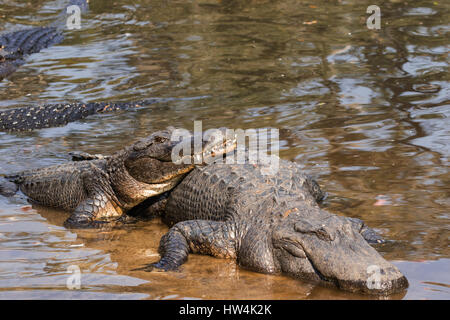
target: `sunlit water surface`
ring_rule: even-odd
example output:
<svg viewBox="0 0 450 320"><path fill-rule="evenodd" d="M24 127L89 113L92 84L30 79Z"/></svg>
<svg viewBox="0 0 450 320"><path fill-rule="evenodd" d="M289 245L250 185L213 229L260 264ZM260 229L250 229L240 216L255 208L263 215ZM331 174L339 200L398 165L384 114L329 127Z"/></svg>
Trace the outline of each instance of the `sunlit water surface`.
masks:
<svg viewBox="0 0 450 320"><path fill-rule="evenodd" d="M204 128L224 126L232 128L276 128L280 130L280 157L300 163L306 172L315 176L329 196L324 206L334 213L362 219L391 242L378 248L384 257L399 267L410 281L408 292L388 298L401 299L450 299L450 264L449 83L448 68L449 10L444 1L377 1L382 11L381 29L377 31L366 28L366 9L370 1L230 1L223 0L161 1L91 0L91 10L83 16L81 30L66 30L64 43L28 57L26 64L0 84L0 110L25 105L71 101L129 101L150 97L199 98L155 105L132 111L95 117L63 127L18 134L0 133L0 174L67 162L72 150L109 154L154 131L170 125L192 129L194 120L202 120ZM68 214L30 206L22 195L7 199L0 197L0 298L161 299L363 299L367 297L324 288L285 277L259 274L237 267L234 262L193 254L178 273L131 271L158 259L157 249L160 237L168 230L159 220L143 222L125 229L107 232L68 230L61 226ZM1 0L0 5L0 33L51 22L64 5L64 1L27 1ZM81 290L68 290L69 266L78 266L81 271Z"/></svg>

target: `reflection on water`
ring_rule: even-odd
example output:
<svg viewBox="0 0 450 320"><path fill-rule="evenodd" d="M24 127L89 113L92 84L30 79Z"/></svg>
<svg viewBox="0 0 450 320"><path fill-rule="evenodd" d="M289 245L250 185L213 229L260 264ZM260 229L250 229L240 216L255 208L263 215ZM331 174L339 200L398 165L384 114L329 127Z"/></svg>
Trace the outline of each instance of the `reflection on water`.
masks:
<svg viewBox="0 0 450 320"><path fill-rule="evenodd" d="M0 83L0 109L39 103L70 101L135 100L150 97L206 97L200 100L174 101L128 112L95 117L63 127L18 134L0 133L0 174L68 161L67 152L75 150L97 153L110 153L138 138L170 125L193 129L193 120L203 120L204 127L259 128L280 128L281 157L300 163L308 173L315 175L322 186L330 195L324 206L332 212L363 219L391 242L379 248L383 256L398 266L410 280L410 288L405 294L391 298L429 298L448 299L450 295L449 209L450 205L449 144L448 11L442 1L381 1L382 22L380 31L368 30L365 25L367 1L191 1L119 1L91 0L91 10L82 18L82 29L68 31L62 44L32 55L16 73ZM29 207L22 196L9 199L0 198L0 298L117 298L132 299L199 298L342 299L365 298L281 277L258 274L236 267L234 262L193 255L180 272L169 273L130 271L156 259L158 242L167 229L160 221L144 222L126 229L112 232L69 231L63 228L64 213ZM25 2L0 0L0 33L50 22L65 4L62 0ZM66 290L69 265L80 265L82 290Z"/></svg>

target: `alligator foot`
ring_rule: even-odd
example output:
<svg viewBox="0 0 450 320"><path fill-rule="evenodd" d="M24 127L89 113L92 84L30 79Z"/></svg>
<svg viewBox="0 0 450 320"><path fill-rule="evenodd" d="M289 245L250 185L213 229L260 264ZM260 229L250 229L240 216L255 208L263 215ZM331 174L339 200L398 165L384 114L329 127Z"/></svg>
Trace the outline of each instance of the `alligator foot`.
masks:
<svg viewBox="0 0 450 320"><path fill-rule="evenodd" d="M152 265L153 268L157 268L165 271L174 270L187 261L189 252L209 255L221 258L236 258L236 248L234 230L231 225L226 222L203 220L187 220L189 221L180 222L174 225L167 234L162 237L159 248L160 253L162 257L160 261Z"/></svg>
<svg viewBox="0 0 450 320"><path fill-rule="evenodd" d="M108 178L107 174L100 169L94 166L91 166L91 170L83 173L82 178L84 183L84 187L86 191L86 199L78 205L71 216L65 221L64 226L70 228L102 228L100 229L115 227L116 225L121 223L119 219L123 216L123 212L118 203L111 186L105 183Z"/></svg>
<svg viewBox="0 0 450 320"><path fill-rule="evenodd" d="M147 272L160 271L164 272L173 271L177 271L179 268L179 266L174 267L173 265L156 262L158 263L154 263L148 264L140 268L133 269L130 271L143 271Z"/></svg>
<svg viewBox="0 0 450 320"><path fill-rule="evenodd" d="M69 229L96 229L107 230L114 229L134 224L140 220L135 218L127 215L124 215L116 219L111 221L101 220L87 220L79 219L77 220L72 217L64 222L64 226Z"/></svg>
<svg viewBox="0 0 450 320"><path fill-rule="evenodd" d="M108 229L112 229L116 226L115 225L114 221L102 221L84 220L76 221L70 218L64 222L64 227L68 229L99 229L103 230Z"/></svg>
<svg viewBox="0 0 450 320"><path fill-rule="evenodd" d="M178 267L174 268L167 267L166 265L162 265L158 263L151 263L153 264L148 264L142 267L133 269L130 271L141 271L150 272L159 271L163 272L174 271L179 271L179 269Z"/></svg>

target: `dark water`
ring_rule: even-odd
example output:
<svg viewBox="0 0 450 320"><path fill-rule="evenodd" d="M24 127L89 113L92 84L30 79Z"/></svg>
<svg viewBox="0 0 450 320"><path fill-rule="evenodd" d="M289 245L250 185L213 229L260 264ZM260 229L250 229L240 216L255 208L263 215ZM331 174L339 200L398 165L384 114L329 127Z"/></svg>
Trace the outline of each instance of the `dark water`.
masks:
<svg viewBox="0 0 450 320"><path fill-rule="evenodd" d="M405 294L389 297L396 299L450 299L450 179L449 168L450 142L449 71L449 5L444 1L377 1L381 11L381 30L369 30L366 26L366 9L373 1L199 1L91 0L89 13L83 16L81 30L66 31L66 39L62 44L33 55L16 73L0 83L0 109L32 104L69 101L134 100L150 97L199 98L161 104L129 112L96 117L64 127L19 134L0 133L0 174L66 162L68 151L77 150L98 153L110 153L151 132L170 125L193 129L193 120L202 120L205 128L224 126L232 128L276 128L280 130L280 157L298 162L309 173L314 175L330 195L325 206L334 213L363 219L392 242L379 249L383 256L397 265L410 281L410 287ZM158 259L157 244L167 228L157 220L114 232L68 231L61 226L67 214L29 206L24 198L19 196L11 199L0 198L0 298L95 298L138 299L197 298L240 299L361 299L365 297L323 288L284 277L263 275L243 270L230 261L193 255L179 273L148 273L130 270ZM0 0L0 33L35 25L44 25L55 19L65 1L26 1ZM80 291L66 288L67 267L78 265L82 273Z"/></svg>

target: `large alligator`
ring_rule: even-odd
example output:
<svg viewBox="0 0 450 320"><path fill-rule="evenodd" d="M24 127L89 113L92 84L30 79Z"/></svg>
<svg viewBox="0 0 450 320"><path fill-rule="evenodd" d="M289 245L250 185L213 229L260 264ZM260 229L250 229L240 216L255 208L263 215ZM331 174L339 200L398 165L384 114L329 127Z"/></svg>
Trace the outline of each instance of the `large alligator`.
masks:
<svg viewBox="0 0 450 320"><path fill-rule="evenodd" d="M2 35L0 35L0 81L11 74L21 65L25 63L25 58L29 55L39 52L43 49L62 42L64 38L62 30L65 26L65 22L67 18L67 9L69 6L76 5L79 7L81 12L85 12L88 8L88 0L70 0L69 3L60 14L58 19L48 26L42 27L36 27L24 30L17 31Z"/></svg>
<svg viewBox="0 0 450 320"><path fill-rule="evenodd" d="M381 238L360 220L332 214L320 208L317 202L324 196L316 182L304 174L295 163L281 160L277 175L262 175L261 165L245 164L230 165L217 163L194 169L166 198L162 197L162 205L152 205L148 214L163 212L163 221L172 227L161 240L159 250L162 257L159 262L140 268L149 271L155 268L166 270L175 270L186 261L190 252L234 259L243 267L259 272L284 274L300 279L334 286L348 291L375 294L391 294L407 288L409 282L396 267L384 259L369 243L382 242Z"/></svg>
<svg viewBox="0 0 450 320"><path fill-rule="evenodd" d="M216 158L235 148L234 137L220 140L203 139L201 147L190 155L186 155L190 160L188 164L177 164L172 161L172 152L184 146L186 139L177 142L170 139L174 128L170 128L166 130L157 132L110 156L98 157L93 160L80 161L34 170L30 170L0 178L0 194L7 196L13 195L18 188L34 202L45 206L57 208L72 212L71 216L65 221L65 226L71 228L94 228L113 227L127 220L125 213L145 200L162 193L172 188L190 171L195 167L195 160L202 154L203 164L211 157ZM194 136L189 136L188 142L193 143Z"/></svg>

